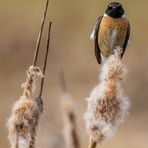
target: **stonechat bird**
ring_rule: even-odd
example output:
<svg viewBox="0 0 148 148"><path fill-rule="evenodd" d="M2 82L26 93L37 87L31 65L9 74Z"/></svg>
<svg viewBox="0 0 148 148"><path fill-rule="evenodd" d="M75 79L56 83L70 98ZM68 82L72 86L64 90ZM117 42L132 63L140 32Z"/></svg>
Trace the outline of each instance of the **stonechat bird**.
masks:
<svg viewBox="0 0 148 148"><path fill-rule="evenodd" d="M106 10L104 14L99 17L93 31L91 35L91 39L94 40L95 55L98 63L101 64L107 57L113 53L114 53L114 49L118 46L120 46L122 49L123 50L121 56L122 57L125 51L129 40L130 32L130 26L129 22L126 17L124 13L124 10L122 6L119 2L113 2L109 3Z"/></svg>

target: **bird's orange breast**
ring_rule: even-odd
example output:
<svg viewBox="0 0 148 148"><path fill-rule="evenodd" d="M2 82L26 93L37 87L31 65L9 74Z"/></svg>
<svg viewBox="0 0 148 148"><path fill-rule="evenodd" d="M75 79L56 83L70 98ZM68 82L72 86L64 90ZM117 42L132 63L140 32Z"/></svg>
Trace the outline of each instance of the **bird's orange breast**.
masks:
<svg viewBox="0 0 148 148"><path fill-rule="evenodd" d="M107 56L112 53L114 48L117 46L123 47L123 45L124 45L127 33L128 25L128 21L125 17L117 19L116 18L112 18L107 16L104 16L101 21L99 30L98 35L98 39L99 47L101 51L101 53L105 56Z"/></svg>

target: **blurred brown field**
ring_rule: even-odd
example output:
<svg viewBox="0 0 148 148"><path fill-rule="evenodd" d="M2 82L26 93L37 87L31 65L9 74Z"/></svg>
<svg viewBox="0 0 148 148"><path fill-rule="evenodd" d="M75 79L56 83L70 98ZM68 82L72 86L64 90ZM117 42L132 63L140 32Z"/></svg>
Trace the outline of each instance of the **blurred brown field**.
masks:
<svg viewBox="0 0 148 148"><path fill-rule="evenodd" d="M64 69L68 89L76 102L75 110L77 117L77 125L82 148L87 147L88 142L88 138L85 127L85 123L83 119L83 114L86 109L86 103L85 99L89 94L93 87L98 84L98 75L100 67L97 63L94 55L93 44L89 37L98 16L105 10L106 6L110 1L106 0L56 0L51 0L49 8L48 15L46 22L46 27L42 41L40 55L38 65L42 67L43 58L45 47L47 30L47 26L50 18L53 22L51 38L50 53L47 69L44 93L43 95L45 112L41 119L37 135L36 148L47 148L51 147L58 148L63 148L62 123L60 109L59 97L61 92L60 89L57 74L61 67ZM8 146L6 123L7 119L10 115L12 106L17 99L21 96L22 91L20 87L21 83L24 82L26 75L25 71L32 62L33 54L40 25L40 21L44 5L44 0L27 0L23 1L17 0L0 0L0 83L0 96L1 100L0 107L0 148L7 148ZM136 1L132 0L126 1L121 0L131 25L131 43L127 50L123 59L127 66L129 71L128 76L124 84L125 93L130 99L131 105L128 118L125 121L119 128L115 136L112 140L103 143L98 147L103 148L147 148L148 144L147 140L148 136L148 71L147 63L148 51L148 26L148 8L147 10L148 1L144 0Z"/></svg>

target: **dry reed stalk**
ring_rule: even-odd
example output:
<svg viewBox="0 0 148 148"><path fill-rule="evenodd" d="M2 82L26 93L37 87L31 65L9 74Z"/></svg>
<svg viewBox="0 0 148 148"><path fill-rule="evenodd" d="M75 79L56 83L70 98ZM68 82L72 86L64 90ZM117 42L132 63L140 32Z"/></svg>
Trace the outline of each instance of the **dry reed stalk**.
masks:
<svg viewBox="0 0 148 148"><path fill-rule="evenodd" d="M50 20L48 31L47 43L46 50L44 63L43 70L43 75L45 76L46 69L48 56L49 48L50 39L51 29L52 22ZM42 95L44 82L44 78L43 76L41 83L40 91L39 95L41 98Z"/></svg>
<svg viewBox="0 0 148 148"><path fill-rule="evenodd" d="M12 114L7 123L9 133L8 138L11 145L11 148L34 148L35 146L35 139L37 124L38 126L39 117L43 110L43 105L41 97L43 89L44 80L43 75L39 67L36 67L39 49L42 35L48 8L49 0L46 0L46 3L43 16L42 18L40 30L37 41L36 48L33 60L33 66L30 66L28 71L27 72L27 77L26 82L22 85L23 89L24 89L23 94L20 98L14 105L12 110ZM34 99L32 96L33 90L33 86L36 79L39 79L37 78L42 78L41 84L41 88L40 92L39 97L38 97ZM51 25L50 21L48 36L46 54L44 64L43 73L45 74L46 65L48 53L50 32Z"/></svg>
<svg viewBox="0 0 148 148"><path fill-rule="evenodd" d="M122 49L118 46L115 50L115 54L110 56L104 64L101 69L100 80L100 84L96 87L93 90L88 98L87 97L88 105L87 110L85 114L86 124L90 137L90 141L89 148L95 148L97 144L103 141L112 137L118 125L123 121L127 114L129 105L127 97L123 96L122 90L121 83L124 78L127 71L124 64L122 62L120 56L122 52Z"/></svg>
<svg viewBox="0 0 148 148"><path fill-rule="evenodd" d="M61 87L62 89L61 102L62 116L64 128L63 131L64 131L64 135L65 143L67 148L80 148L80 146L79 139L77 133L76 120L76 116L74 112L74 102L73 100L67 91L66 85L65 83L63 71L61 71L59 75Z"/></svg>
<svg viewBox="0 0 148 148"><path fill-rule="evenodd" d="M43 104L42 95L44 83L46 69L48 56L49 50L50 37L51 31L52 22L50 21L48 30L47 43L45 56L43 68L43 73L44 77L42 77L40 89L38 97L36 98L36 102L37 101L40 108L40 111L43 112Z"/></svg>
<svg viewBox="0 0 148 148"><path fill-rule="evenodd" d="M8 125L9 135L8 137L11 145L11 148L34 148L35 146L35 141L36 131L38 124L40 115L43 111L43 106L42 97L41 99L43 88L44 80L43 74L44 74L45 75L46 68L48 55L49 48L50 34L51 27L51 23L50 21L48 33L47 46L46 50L44 63L43 68L43 73L42 75L41 69L40 71L39 67L30 66L28 71L27 72L27 77L26 82L22 84L23 90L24 88L23 94L19 100L20 101L17 101L13 107L12 114L8 121ZM34 99L32 96L33 90L33 86L36 79L39 79L37 78L42 78L40 92L38 97Z"/></svg>
<svg viewBox="0 0 148 148"><path fill-rule="evenodd" d="M42 18L40 30L38 36L36 47L34 56L33 60L33 64L31 65L36 66L38 54L39 52L40 44L43 31L44 26L47 13L49 2L49 0L46 0L46 2L43 15Z"/></svg>

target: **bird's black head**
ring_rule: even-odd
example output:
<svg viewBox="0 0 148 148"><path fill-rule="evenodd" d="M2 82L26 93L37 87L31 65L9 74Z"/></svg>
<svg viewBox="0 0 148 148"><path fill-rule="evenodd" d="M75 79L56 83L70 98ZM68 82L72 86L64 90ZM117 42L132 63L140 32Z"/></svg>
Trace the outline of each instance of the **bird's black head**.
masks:
<svg viewBox="0 0 148 148"><path fill-rule="evenodd" d="M111 17L114 18L120 18L124 15L124 11L122 5L118 2L111 2L110 4L109 2L107 9L106 10L106 14Z"/></svg>

